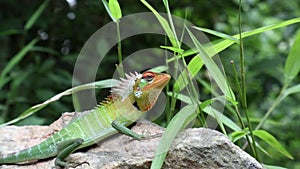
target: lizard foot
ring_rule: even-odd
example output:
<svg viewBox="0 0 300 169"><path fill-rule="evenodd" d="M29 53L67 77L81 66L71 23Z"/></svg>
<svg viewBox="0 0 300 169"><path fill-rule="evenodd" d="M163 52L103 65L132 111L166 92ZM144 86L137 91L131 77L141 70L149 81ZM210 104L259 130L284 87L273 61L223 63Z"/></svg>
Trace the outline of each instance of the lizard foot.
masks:
<svg viewBox="0 0 300 169"><path fill-rule="evenodd" d="M72 163L67 163L66 166L53 166L52 169L60 169L65 168L66 169L75 168L84 164L91 165L87 162L75 163L76 162Z"/></svg>

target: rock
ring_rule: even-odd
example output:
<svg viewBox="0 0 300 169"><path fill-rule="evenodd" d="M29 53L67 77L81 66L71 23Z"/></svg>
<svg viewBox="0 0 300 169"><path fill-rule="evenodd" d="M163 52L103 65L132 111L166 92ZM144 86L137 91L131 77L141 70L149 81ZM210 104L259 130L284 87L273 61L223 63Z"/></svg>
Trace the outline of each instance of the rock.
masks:
<svg viewBox="0 0 300 169"><path fill-rule="evenodd" d="M256 160L236 146L224 135L216 131L204 128L194 128L192 129L186 129L180 132L171 147L169 151L163 167L165 169L181 169L183 168L194 169L262 169L262 167ZM150 168L152 160L155 154L155 151L160 141L160 137L142 140L136 140L120 134L117 134L88 148L80 150L70 155L67 159L68 162L73 162L82 163L82 165L77 166L76 169L128 169L132 168L137 169L146 169ZM56 132L69 121L74 115L70 113L65 113L63 117L49 126L24 126L20 127L14 126L9 126L0 128L1 137L0 138L0 154L7 154L27 148L37 144ZM0 169L10 169L14 168L23 169L31 169L52 168L54 165L54 158L44 160L22 163L18 165L0 165ZM147 135L161 135L164 129L146 120L141 120L132 128L135 132Z"/></svg>

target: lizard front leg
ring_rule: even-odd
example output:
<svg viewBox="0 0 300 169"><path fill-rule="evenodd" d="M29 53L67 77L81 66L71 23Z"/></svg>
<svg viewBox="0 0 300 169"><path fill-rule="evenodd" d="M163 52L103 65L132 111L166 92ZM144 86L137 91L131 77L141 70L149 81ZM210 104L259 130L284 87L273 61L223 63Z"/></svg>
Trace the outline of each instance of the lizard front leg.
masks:
<svg viewBox="0 0 300 169"><path fill-rule="evenodd" d="M69 167L70 165L66 162L63 160L68 156L75 150L83 143L83 139L79 138L75 138L75 139L64 140L64 141L59 142L57 146L58 154L55 160L55 166L63 167Z"/></svg>
<svg viewBox="0 0 300 169"><path fill-rule="evenodd" d="M111 125L112 125L113 129L114 128L121 133L134 138L137 139L141 139L146 138L146 136L138 134L131 130L127 127L121 124L117 121L115 121L117 120L113 121Z"/></svg>

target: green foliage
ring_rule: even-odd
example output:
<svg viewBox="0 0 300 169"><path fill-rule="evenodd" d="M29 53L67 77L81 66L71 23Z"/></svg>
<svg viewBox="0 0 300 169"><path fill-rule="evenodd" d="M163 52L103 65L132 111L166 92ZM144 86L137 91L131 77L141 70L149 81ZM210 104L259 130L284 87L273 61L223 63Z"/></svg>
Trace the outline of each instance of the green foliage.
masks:
<svg viewBox="0 0 300 169"><path fill-rule="evenodd" d="M285 74L285 84L287 85L299 74L300 68L300 61L299 57L300 49L299 47L300 43L300 30L299 28L297 35L296 35L294 43L291 49L290 50L285 66L284 72Z"/></svg>
<svg viewBox="0 0 300 169"><path fill-rule="evenodd" d="M177 134L180 130L181 129L186 127L186 125L190 123L196 116L195 117L195 112L197 109L197 105L195 104L190 104L183 108L173 117L166 130L162 136L160 143L156 150L156 154L151 166L152 169L160 168L162 167L164 160L171 145Z"/></svg>
<svg viewBox="0 0 300 169"><path fill-rule="evenodd" d="M12 1L0 2L1 9L0 46L1 53L0 62L0 122L14 122L31 115L33 116L18 124L49 124L63 112L74 110L71 97L60 97L72 93L71 82L73 68L78 54L88 37L103 25L113 20L118 28L116 34L120 37L119 21L123 15L152 11L166 33L167 43L161 44L159 40L152 40L149 35L143 43L123 43L119 43L116 50L112 49L112 54L99 69L97 76L98 80L111 78L115 64L125 59L128 51L134 51L154 46L171 51L174 55L166 59L167 65L175 64L180 60L185 64L180 69L177 80L169 85L167 109L165 116L155 122L168 127L157 150L157 155L152 164L152 168L159 168L162 164L168 148L179 130L184 127L192 120L196 119L195 127L202 126L206 127L205 118L209 116L217 120L220 130L234 142L241 147L247 146L246 150L255 157L255 152L249 146L256 146L259 159L264 163L266 168L296 168L300 166L299 161L289 159L299 159L298 147L300 135L297 131L300 126L297 121L300 117L298 107L300 100L299 69L300 65L299 52L300 39L299 24L299 0L293 0L288 3L279 0L269 1L242 1L242 18L241 25L243 31L239 35L238 1L162 1L132 1L102 0L102 4L95 0L85 1L76 1L76 5L69 4L64 1L16 2ZM196 26L185 28L184 32L192 39L195 48L187 49L181 44L171 17L172 14L191 21ZM209 98L217 93L209 84L209 80L204 71L204 65L223 93L227 93L225 112L214 109L211 104L217 102L217 98ZM203 31L212 41L211 45L200 43L194 35L194 31ZM211 59L215 54L219 54L227 76L216 67L215 60ZM196 92L192 80L196 80L200 89L201 99ZM95 88L91 83L89 87L79 86L79 90L91 89ZM184 102L188 105L181 109L177 106L179 102ZM166 66L160 66L156 71L168 71ZM103 98L108 93L100 91L99 98ZM167 12L167 18L163 18L159 12ZM245 83L240 75L245 71ZM189 90L184 94L179 93L185 88ZM243 61L238 57L242 53ZM252 131L255 138L249 136ZM249 129L249 122L254 128ZM245 50L241 53L240 46ZM247 106L243 105L244 100Z"/></svg>
<svg viewBox="0 0 300 169"><path fill-rule="evenodd" d="M109 15L114 22L118 22L118 20L122 17L122 13L120 7L120 6L117 0L109 0L109 2L108 4L106 0L102 0L102 4L103 3L106 10Z"/></svg>
<svg viewBox="0 0 300 169"><path fill-rule="evenodd" d="M72 94L85 90L98 88L97 89L107 88L111 88L111 87L116 85L117 83L117 81L113 79L109 79L111 80L104 80L90 83L74 87L64 91L56 95L40 104L35 105L31 107L22 113L16 118L11 121L8 122L0 125L0 127L3 126L9 125L15 123L28 117L47 106L49 104L58 101L64 96L72 95Z"/></svg>
<svg viewBox="0 0 300 169"><path fill-rule="evenodd" d="M10 81L10 77L6 75L13 69L13 67L16 65L20 62L23 58L34 46L38 41L37 39L33 39L28 45L24 46L24 48L11 59L8 64L1 73L0 78L0 89L7 83Z"/></svg>
<svg viewBox="0 0 300 169"><path fill-rule="evenodd" d="M294 159L288 151L278 142L276 138L266 131L264 130L256 130L252 133L256 136L260 138L270 145L272 147L277 150L285 156L291 159Z"/></svg>

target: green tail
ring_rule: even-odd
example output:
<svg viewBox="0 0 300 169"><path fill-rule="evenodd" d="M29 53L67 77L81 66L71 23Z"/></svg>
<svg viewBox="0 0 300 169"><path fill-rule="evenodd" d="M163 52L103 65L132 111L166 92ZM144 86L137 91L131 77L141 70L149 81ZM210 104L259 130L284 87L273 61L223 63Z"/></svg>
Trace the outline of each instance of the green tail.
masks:
<svg viewBox="0 0 300 169"><path fill-rule="evenodd" d="M14 153L13 153L0 157L0 164L9 164L21 162L34 160L43 159L55 156L57 155L57 148L54 146L47 146L49 145L48 140L40 144L24 150Z"/></svg>

